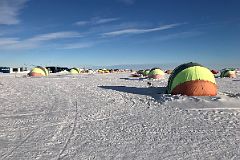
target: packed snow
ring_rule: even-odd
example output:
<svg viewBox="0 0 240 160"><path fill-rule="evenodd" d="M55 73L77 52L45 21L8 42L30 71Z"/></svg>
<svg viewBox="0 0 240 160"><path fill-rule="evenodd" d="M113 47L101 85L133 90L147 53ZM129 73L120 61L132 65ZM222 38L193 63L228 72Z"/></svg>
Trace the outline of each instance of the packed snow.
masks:
<svg viewBox="0 0 240 160"><path fill-rule="evenodd" d="M42 159L46 160L71 159L77 160L82 159L165 159L171 160L182 159L223 159L240 160L240 78L216 78L218 86L218 95L214 97L192 97L164 94L167 85L168 75L162 80L152 80L141 78L131 78L129 73L117 73L115 74L95 74L69 75L53 74L48 77L36 78L27 77L23 75L0 74L0 159L26 160L31 159Z"/></svg>

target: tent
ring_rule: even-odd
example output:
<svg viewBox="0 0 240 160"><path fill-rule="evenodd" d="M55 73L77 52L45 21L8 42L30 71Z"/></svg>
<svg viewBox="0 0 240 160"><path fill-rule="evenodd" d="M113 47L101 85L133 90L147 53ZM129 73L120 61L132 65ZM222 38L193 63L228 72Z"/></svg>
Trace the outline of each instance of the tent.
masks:
<svg viewBox="0 0 240 160"><path fill-rule="evenodd" d="M106 69L101 70L105 73L109 73L111 72L107 69Z"/></svg>
<svg viewBox="0 0 240 160"><path fill-rule="evenodd" d="M159 68L154 68L152 69L151 69L148 75L149 78L158 79L160 79L164 77L164 72Z"/></svg>
<svg viewBox="0 0 240 160"><path fill-rule="evenodd" d="M95 72L91 69L88 69L86 72L90 74L93 74Z"/></svg>
<svg viewBox="0 0 240 160"><path fill-rule="evenodd" d="M144 74L144 70L139 70L138 69L137 74L142 74L143 75Z"/></svg>
<svg viewBox="0 0 240 160"><path fill-rule="evenodd" d="M221 77L224 78L222 77L236 78L236 70L234 69L225 69L221 71L220 77Z"/></svg>
<svg viewBox="0 0 240 160"><path fill-rule="evenodd" d="M149 71L151 70L147 69L143 71L143 76L149 76L147 75L151 72Z"/></svg>
<svg viewBox="0 0 240 160"><path fill-rule="evenodd" d="M173 70L166 70L165 73L170 74L172 74Z"/></svg>
<svg viewBox="0 0 240 160"><path fill-rule="evenodd" d="M212 70L210 71L214 74L218 74L220 72L216 70Z"/></svg>
<svg viewBox="0 0 240 160"><path fill-rule="evenodd" d="M35 77L48 76L49 75L49 71L45 68L40 66L38 66L34 68L29 72L29 74L27 75Z"/></svg>
<svg viewBox="0 0 240 160"><path fill-rule="evenodd" d="M101 69L98 69L97 72L99 73L103 73L105 72Z"/></svg>
<svg viewBox="0 0 240 160"><path fill-rule="evenodd" d="M174 69L168 80L167 93L172 94L180 94L190 96L213 96L217 95L217 87L216 82L214 76L210 70L203 66L197 63L193 63L191 62L189 63L183 64Z"/></svg>
<svg viewBox="0 0 240 160"><path fill-rule="evenodd" d="M71 74L79 74L80 73L80 69L78 68L71 68L70 71Z"/></svg>

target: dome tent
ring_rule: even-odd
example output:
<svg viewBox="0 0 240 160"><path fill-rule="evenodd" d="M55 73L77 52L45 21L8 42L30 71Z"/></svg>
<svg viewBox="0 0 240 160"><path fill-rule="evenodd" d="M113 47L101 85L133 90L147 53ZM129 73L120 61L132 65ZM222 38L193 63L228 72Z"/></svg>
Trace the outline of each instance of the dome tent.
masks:
<svg viewBox="0 0 240 160"><path fill-rule="evenodd" d="M232 78L236 78L236 70L231 68L230 69L226 69L222 70L220 76L221 78L226 77Z"/></svg>
<svg viewBox="0 0 240 160"><path fill-rule="evenodd" d="M79 74L80 73L80 69L76 68L71 68L70 71L71 74Z"/></svg>
<svg viewBox="0 0 240 160"><path fill-rule="evenodd" d="M214 74L218 74L220 72L216 70L212 70L210 71Z"/></svg>
<svg viewBox="0 0 240 160"><path fill-rule="evenodd" d="M149 71L151 70L147 69L143 71L143 76L149 76L147 75L151 72Z"/></svg>
<svg viewBox="0 0 240 160"><path fill-rule="evenodd" d="M139 70L138 69L137 74L142 74L143 75L144 74L144 70Z"/></svg>
<svg viewBox="0 0 240 160"><path fill-rule="evenodd" d="M107 69L102 69L103 73L109 73L111 72Z"/></svg>
<svg viewBox="0 0 240 160"><path fill-rule="evenodd" d="M86 72L89 74L93 74L95 72L91 69L88 69Z"/></svg>
<svg viewBox="0 0 240 160"><path fill-rule="evenodd" d="M97 72L100 73L104 73L103 69L98 69Z"/></svg>
<svg viewBox="0 0 240 160"><path fill-rule="evenodd" d="M170 74L172 74L173 70L166 70L165 73Z"/></svg>
<svg viewBox="0 0 240 160"><path fill-rule="evenodd" d="M210 70L203 66L197 63L193 63L191 62L189 63L183 64L174 69L168 80L167 93L172 94L180 94L190 96L213 96L217 95L217 87L216 82L214 76Z"/></svg>
<svg viewBox="0 0 240 160"><path fill-rule="evenodd" d="M29 72L29 74L27 75L35 77L48 76L49 75L49 71L45 68L40 66L38 66L34 68Z"/></svg>
<svg viewBox="0 0 240 160"><path fill-rule="evenodd" d="M159 68L155 68L151 69L148 75L149 78L158 79L159 79L163 78L164 74L164 72Z"/></svg>

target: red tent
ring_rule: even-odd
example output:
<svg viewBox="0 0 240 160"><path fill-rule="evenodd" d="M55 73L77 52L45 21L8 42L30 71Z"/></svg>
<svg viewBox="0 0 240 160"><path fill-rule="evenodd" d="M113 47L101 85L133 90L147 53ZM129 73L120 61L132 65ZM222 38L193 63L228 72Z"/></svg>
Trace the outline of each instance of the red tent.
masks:
<svg viewBox="0 0 240 160"><path fill-rule="evenodd" d="M220 72L216 70L212 70L210 71L214 74L218 74Z"/></svg>

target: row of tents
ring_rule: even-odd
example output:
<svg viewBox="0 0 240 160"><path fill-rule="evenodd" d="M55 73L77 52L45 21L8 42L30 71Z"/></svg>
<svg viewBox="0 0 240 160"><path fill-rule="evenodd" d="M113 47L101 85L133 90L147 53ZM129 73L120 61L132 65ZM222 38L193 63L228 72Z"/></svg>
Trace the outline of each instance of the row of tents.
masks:
<svg viewBox="0 0 240 160"><path fill-rule="evenodd" d="M167 93L175 95L178 94L192 96L216 96L217 94L217 87L214 74L218 74L218 71L214 70L210 70L202 65L197 63L195 63L189 62L191 63L186 63L181 65L177 67L173 70L162 71L160 68L154 68L150 70L140 70L138 71L134 74L132 74L133 78L138 76L151 78L155 79L159 79L163 78L165 73L170 74L168 81L167 89ZM232 68L227 68L229 69L224 69L220 71L220 77L228 77L235 78L236 76L236 70Z"/></svg>
<svg viewBox="0 0 240 160"><path fill-rule="evenodd" d="M128 72L132 72L132 70L127 69L123 70L119 69L100 69L96 70L88 69L72 68L70 69L66 68L62 68L58 67L59 68L53 67L49 68L49 67L44 68L46 67L37 66L37 67L32 68L28 75L30 76L37 77L47 76L51 73L63 72L71 74L75 74L86 73L90 74L97 73L102 74L107 73L111 73Z"/></svg>
<svg viewBox="0 0 240 160"><path fill-rule="evenodd" d="M160 79L164 77L164 74L172 74L173 72L173 70L166 70L165 72L159 68L152 68L154 69L139 70L136 72L130 75L133 77L144 77L156 79ZM217 77L224 78L222 77L236 78L237 76L237 70L234 68L225 68L220 71L216 70L211 70L211 73ZM218 77L217 74L218 74L220 73L220 74Z"/></svg>
<svg viewBox="0 0 240 160"><path fill-rule="evenodd" d="M165 72L163 71L159 68L154 68L150 70L141 70L137 71L134 75L133 73L132 76L139 76L141 75L149 78L158 79L164 78L165 73L170 74L168 81L167 89L167 93L170 94L179 94L191 96L216 96L217 94L217 85L216 83L214 74L217 74L217 72L213 73L213 70L211 71L207 68L201 65L202 64L195 63L189 62L191 63L186 63L181 65L177 67L173 70L168 70ZM38 66L34 68L30 71L29 76L48 76L49 74L49 70L43 67ZM220 77L236 77L236 70L231 68L227 68L229 69L224 69L220 71ZM74 74L78 74L84 71L78 68L73 68L69 70L69 73ZM95 71L98 73L111 73L112 71L105 69L100 69ZM86 71L84 72L90 72L90 70Z"/></svg>

